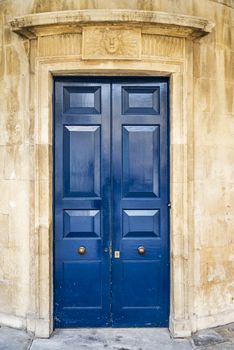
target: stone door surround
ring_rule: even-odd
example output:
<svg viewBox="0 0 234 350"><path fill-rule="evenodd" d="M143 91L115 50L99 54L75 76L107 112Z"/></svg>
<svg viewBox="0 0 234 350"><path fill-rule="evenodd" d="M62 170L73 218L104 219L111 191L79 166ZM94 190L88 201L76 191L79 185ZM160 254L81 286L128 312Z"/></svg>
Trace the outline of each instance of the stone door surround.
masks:
<svg viewBox="0 0 234 350"><path fill-rule="evenodd" d="M28 15L11 20L12 30L20 35L29 45L29 64L30 104L34 117L34 183L33 216L30 243L33 264L30 268L31 287L30 300L30 309L26 321L27 329L40 337L48 337L53 329L53 253L52 176L53 166L52 155L53 135L52 131L53 119L52 102L53 76L60 75L99 75L166 76L170 76L170 181L171 203L170 226L171 272L170 329L174 336L189 336L196 328L193 299L194 291L193 251L194 240L193 209L193 83L193 42L212 31L214 24L203 18L151 11L121 10L80 10Z"/></svg>

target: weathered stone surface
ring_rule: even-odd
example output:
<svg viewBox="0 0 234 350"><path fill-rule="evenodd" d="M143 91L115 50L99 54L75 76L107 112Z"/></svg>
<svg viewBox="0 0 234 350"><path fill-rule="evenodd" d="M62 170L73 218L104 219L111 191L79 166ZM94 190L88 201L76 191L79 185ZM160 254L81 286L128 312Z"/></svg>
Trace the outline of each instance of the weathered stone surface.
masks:
<svg viewBox="0 0 234 350"><path fill-rule="evenodd" d="M55 332L49 340L34 339L31 350L48 350L52 349L75 350L79 347L79 350L100 350L104 349L115 350L152 350L153 348L169 350L190 350L192 347L188 340L173 340L171 339L168 331L164 329L127 329L111 329L105 330L84 329L80 330L60 330Z"/></svg>
<svg viewBox="0 0 234 350"><path fill-rule="evenodd" d="M1 244L7 247L9 242L9 215L5 214L0 214L0 244Z"/></svg>
<svg viewBox="0 0 234 350"><path fill-rule="evenodd" d="M192 343L195 348L195 349L204 350L219 350L225 350L234 349L234 324L232 323L233 324L229 324L222 327L217 327L217 328L200 331L193 335L192 339Z"/></svg>
<svg viewBox="0 0 234 350"><path fill-rule="evenodd" d="M30 335L23 331L21 331L5 327L1 327L0 330L0 350L28 350L30 345L32 341Z"/></svg>
<svg viewBox="0 0 234 350"><path fill-rule="evenodd" d="M234 340L233 336L234 332L233 323L223 327L219 327L214 329L208 329L194 334L192 338L173 340L167 330L163 328L157 329L141 329L137 328L133 329L97 329L57 330L51 335L50 339L42 339L34 338L32 334L27 334L23 331L14 330L10 328L4 327L0 328L0 350L23 350L27 349L36 350L78 350L95 350L101 350L105 349L112 350L150 350L155 349L162 350L190 350L194 349L201 350L228 350L234 348Z"/></svg>
<svg viewBox="0 0 234 350"><path fill-rule="evenodd" d="M75 55L80 55L81 53L81 35L82 34L78 33L73 34L69 33L70 34L49 35L51 36L43 37L43 36L38 39L38 55L42 57L54 56Z"/></svg>
<svg viewBox="0 0 234 350"><path fill-rule="evenodd" d="M142 24L155 27L155 33L174 36L195 38L203 36L210 32L214 26L214 23L204 18L179 14L175 15L176 14L168 12L146 11L141 11L125 8L127 9L109 9L108 6L105 10L99 9L90 9L79 11L68 11L58 12L55 14L42 13L37 15L30 15L18 17L11 21L12 29L20 34L24 37L31 39L44 34L50 32L52 25L65 27L66 32L66 26L78 25L83 23L91 25L97 23L106 23L106 25L119 23L120 24L132 25L136 23L138 27ZM159 32L157 31L157 27L159 27Z"/></svg>
<svg viewBox="0 0 234 350"><path fill-rule="evenodd" d="M197 333L197 334L193 336L193 341L195 346L198 347L202 346L203 347L215 345L219 343L223 343L225 340L226 339L213 330L207 331L206 329L205 331L201 331Z"/></svg>
<svg viewBox="0 0 234 350"><path fill-rule="evenodd" d="M160 329L156 331L151 329L146 330L138 329L126 330L122 329L116 330L109 330L81 329L76 331L74 330L56 331L49 340L34 339L23 331L14 330L3 326L0 330L0 350L22 350L29 349L29 345L31 350L69 350L75 350L79 348L79 350L93 349L98 350L104 349L115 350L134 350L138 349L147 350L152 350L155 346L168 350L190 350L192 347L188 340L171 340L168 330Z"/></svg>
<svg viewBox="0 0 234 350"><path fill-rule="evenodd" d="M8 323L8 315L19 319L18 324L27 324L30 329L44 336L49 335L51 324L51 305L52 293L51 286L52 202L52 90L51 70L55 74L66 74L69 65L69 74L101 74L171 75L170 89L171 137L171 188L172 208L171 213L172 329L177 336L187 335L198 329L233 321L234 313L234 229L234 175L233 171L234 107L234 66L233 61L234 37L232 28L233 14L232 0L145 1L105 0L92 1L86 0L79 1L67 0L45 1L41 0L17 1L0 1L0 205L0 235L1 253L0 276L0 313L7 313L0 318ZM141 59L130 61L113 59L111 52L106 60L82 60L82 26L66 26L66 32L61 33L61 28L42 28L34 35L42 35L29 43L10 31L9 21L15 17L50 11L77 10L82 9L125 9L168 12L173 14L172 18L182 21L183 15L203 17L216 24L212 33L194 43L178 36L191 35L191 29L186 28L169 30L167 26L157 28L157 33L148 25L141 25ZM46 19L58 21L49 14Z"/></svg>
<svg viewBox="0 0 234 350"><path fill-rule="evenodd" d="M83 45L82 52L82 59L112 59L135 60L139 60L141 57L141 32L139 28L134 29L130 28L128 29L119 27L101 26L95 27L91 26L83 29L83 36L82 41Z"/></svg>

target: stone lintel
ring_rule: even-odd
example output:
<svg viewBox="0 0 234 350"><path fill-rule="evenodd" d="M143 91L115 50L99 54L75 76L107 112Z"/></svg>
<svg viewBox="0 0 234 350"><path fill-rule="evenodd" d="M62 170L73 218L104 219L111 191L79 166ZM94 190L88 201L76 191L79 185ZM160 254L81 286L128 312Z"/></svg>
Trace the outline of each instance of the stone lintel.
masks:
<svg viewBox="0 0 234 350"><path fill-rule="evenodd" d="M105 10L93 9L91 10L81 10L63 11L33 14L14 18L10 23L12 30L20 35L29 39L35 38L39 36L51 35L61 33L74 33L74 31L81 31L83 26L88 25L101 25L105 24L112 25L119 25L140 27L143 33L145 31L149 33L178 37L192 38L192 39L201 37L209 33L214 26L214 23L204 18L192 16L170 13L154 11L128 10L117 9L113 10Z"/></svg>

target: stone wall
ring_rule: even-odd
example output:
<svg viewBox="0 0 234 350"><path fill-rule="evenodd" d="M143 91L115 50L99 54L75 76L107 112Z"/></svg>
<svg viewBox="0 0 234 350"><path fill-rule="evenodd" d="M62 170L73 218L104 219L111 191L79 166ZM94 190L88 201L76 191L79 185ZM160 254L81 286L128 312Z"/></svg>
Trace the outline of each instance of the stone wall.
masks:
<svg viewBox="0 0 234 350"><path fill-rule="evenodd" d="M0 6L0 179L0 322L17 327L27 327L28 320L33 319L36 311L29 302L33 287L31 270L35 262L31 257L30 251L35 248L32 242L34 234L34 103L29 83L30 70L29 63L29 43L10 31L9 22L13 17L34 13L75 9L114 8L163 11L204 17L216 23L213 32L193 44L194 109L194 132L193 149L194 158L189 160L191 168L191 183L193 183L193 219L190 223L194 230L189 246L193 275L191 285L192 292L190 302L192 330L233 321L234 309L234 176L234 104L233 100L234 86L234 34L232 28L234 13L234 0L185 0L130 0L113 1L99 0L56 0L52 1L42 0L2 0Z"/></svg>
<svg viewBox="0 0 234 350"><path fill-rule="evenodd" d="M224 322L226 315L234 309L234 184L234 103L234 57L233 53L234 45L233 18L234 10L226 6L209 1L203 12L204 16L212 18L216 25L213 33L194 45L194 150L195 157L194 162L194 201L195 205L194 212L195 243L194 250L194 263L196 268L194 277L195 295L194 313L200 320L196 327L205 327L207 322L215 323ZM203 14L198 2L194 9L196 14Z"/></svg>

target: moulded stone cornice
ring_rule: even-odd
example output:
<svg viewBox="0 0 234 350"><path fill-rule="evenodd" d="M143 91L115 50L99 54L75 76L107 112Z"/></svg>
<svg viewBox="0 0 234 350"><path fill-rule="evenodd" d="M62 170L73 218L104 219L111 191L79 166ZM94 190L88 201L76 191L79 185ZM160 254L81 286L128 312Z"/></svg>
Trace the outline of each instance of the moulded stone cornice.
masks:
<svg viewBox="0 0 234 350"><path fill-rule="evenodd" d="M82 26L89 25L96 25L100 24L136 26L142 28L142 32L172 36L178 37L195 38L203 36L209 33L214 26L214 23L204 18L163 12L152 11L128 10L123 9L107 10L93 9L91 10L81 10L63 11L32 14L14 18L10 23L12 30L17 33L29 39L35 38L38 36L51 35L59 33L73 33L81 30Z"/></svg>

